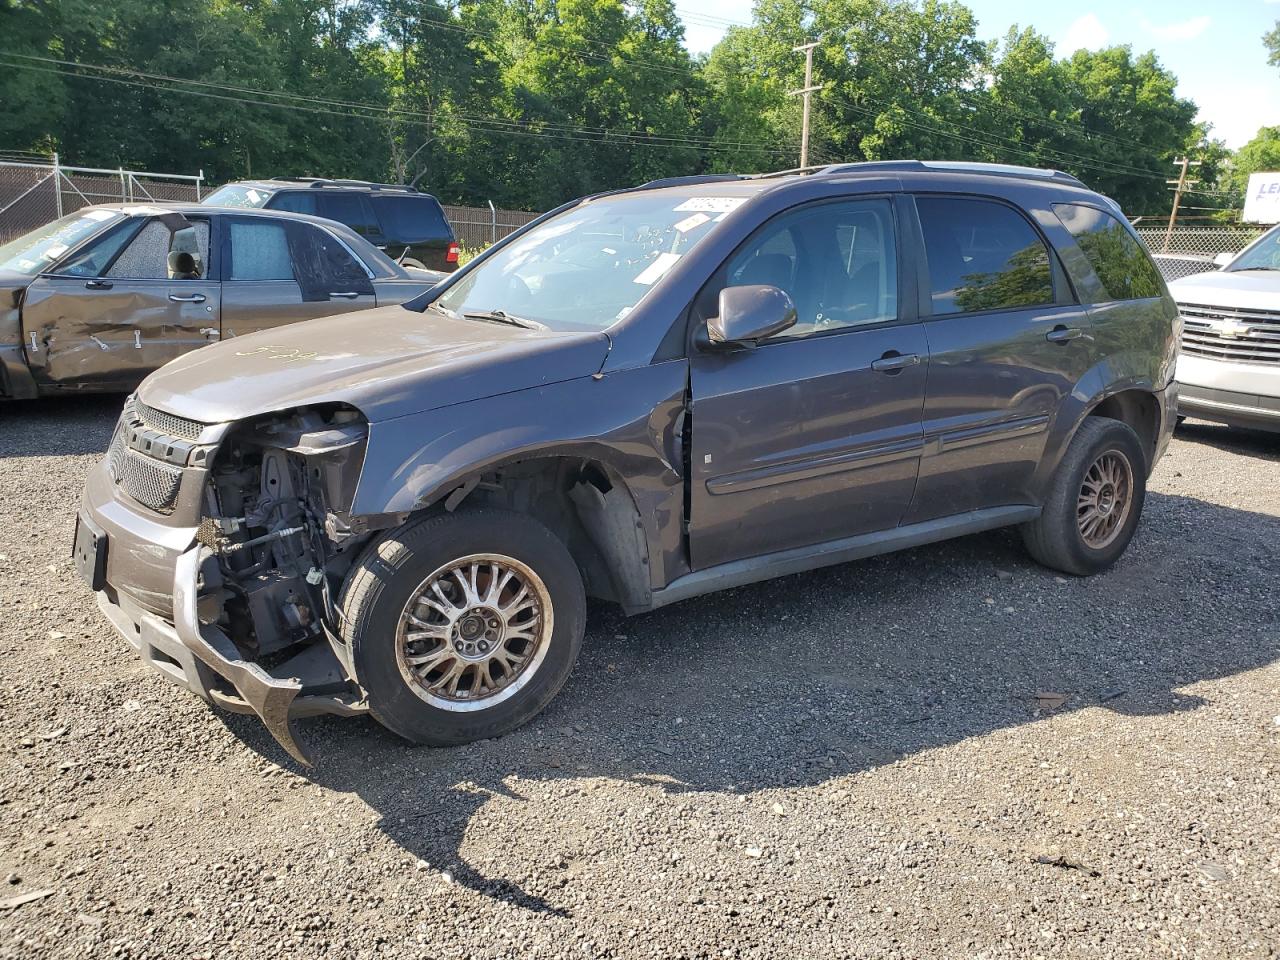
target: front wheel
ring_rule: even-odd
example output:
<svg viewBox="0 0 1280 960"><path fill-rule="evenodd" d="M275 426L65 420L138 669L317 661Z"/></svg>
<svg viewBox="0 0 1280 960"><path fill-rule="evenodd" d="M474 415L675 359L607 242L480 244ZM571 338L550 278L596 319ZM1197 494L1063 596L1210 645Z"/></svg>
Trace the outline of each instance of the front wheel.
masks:
<svg viewBox="0 0 1280 960"><path fill-rule="evenodd" d="M1146 458L1138 437L1126 423L1105 418L1086 417L1071 442L1056 473L1040 517L1020 527L1024 542L1032 556L1043 565L1081 577L1107 569L1121 556L1134 535L1145 501Z"/></svg>
<svg viewBox="0 0 1280 960"><path fill-rule="evenodd" d="M479 509L427 518L392 531L369 547L353 570L342 593L343 638L349 645L357 678L368 695L371 715L392 731L419 744L454 745L500 735L526 722L543 709L567 681L580 647L585 627L585 595L580 573L564 544L544 526L526 515L495 509Z"/></svg>

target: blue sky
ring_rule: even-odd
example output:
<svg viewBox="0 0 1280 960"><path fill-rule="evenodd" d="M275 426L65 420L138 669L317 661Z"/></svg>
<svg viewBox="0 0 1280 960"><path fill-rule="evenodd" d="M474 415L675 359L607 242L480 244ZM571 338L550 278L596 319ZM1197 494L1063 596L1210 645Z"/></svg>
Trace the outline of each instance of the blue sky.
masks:
<svg viewBox="0 0 1280 960"><path fill-rule="evenodd" d="M1074 3L1030 4L1023 0L964 0L979 19L979 37L986 39L1002 36L1011 24L1030 25L1054 40L1060 57L1080 48L1094 49L1113 44L1130 44L1138 51L1155 50L1161 62L1179 78L1179 93L1200 105L1201 119L1213 124L1213 134L1236 148L1251 139L1261 125L1280 125L1280 68L1268 66L1260 37L1280 19L1280 0L1112 0L1078 0ZM689 47L697 53L711 48L731 22L749 22L749 0L675 0L685 24Z"/></svg>

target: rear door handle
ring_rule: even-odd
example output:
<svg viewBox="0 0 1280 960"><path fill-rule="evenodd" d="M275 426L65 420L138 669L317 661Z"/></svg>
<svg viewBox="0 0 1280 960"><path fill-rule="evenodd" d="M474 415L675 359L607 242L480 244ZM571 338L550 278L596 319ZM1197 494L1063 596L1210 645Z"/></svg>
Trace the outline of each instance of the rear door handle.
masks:
<svg viewBox="0 0 1280 960"><path fill-rule="evenodd" d="M206 301L206 296L202 294L182 295L170 294L168 298L170 301L182 303L202 303Z"/></svg>
<svg viewBox="0 0 1280 960"><path fill-rule="evenodd" d="M894 351L888 351L881 358L871 363L871 369L875 371L890 374L897 374L906 368L920 363L920 357L916 354L900 354Z"/></svg>
<svg viewBox="0 0 1280 960"><path fill-rule="evenodd" d="M1074 327L1068 327L1064 325L1058 325L1046 334L1046 340L1056 343L1065 343L1083 336L1084 331L1080 328Z"/></svg>
<svg viewBox="0 0 1280 960"><path fill-rule="evenodd" d="M329 294L330 298L353 299L358 297L360 293L353 291L342 291L338 292L332 292Z"/></svg>
<svg viewBox="0 0 1280 960"><path fill-rule="evenodd" d="M101 290L111 289L113 286L113 282L109 280L99 279L91 279L85 282L86 289Z"/></svg>

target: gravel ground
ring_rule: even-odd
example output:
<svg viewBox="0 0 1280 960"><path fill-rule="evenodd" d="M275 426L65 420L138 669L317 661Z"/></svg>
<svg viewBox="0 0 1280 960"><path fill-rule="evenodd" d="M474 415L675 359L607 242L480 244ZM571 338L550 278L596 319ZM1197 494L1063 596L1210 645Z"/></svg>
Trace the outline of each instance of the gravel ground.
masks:
<svg viewBox="0 0 1280 960"><path fill-rule="evenodd" d="M312 772L296 767L253 720L219 714L145 669L102 620L66 558L82 477L105 446L119 400L77 401L0 408L0 877L0 957L993 957L1134 956L1277 957L1280 943L1280 440L1187 424L1154 475L1140 537L1112 573L1086 581L1066 580L1033 565L1006 531L700 598L629 621L607 607L594 608L582 658L570 684L544 716L512 736L455 750L411 749L366 720L300 723L319 761Z"/></svg>

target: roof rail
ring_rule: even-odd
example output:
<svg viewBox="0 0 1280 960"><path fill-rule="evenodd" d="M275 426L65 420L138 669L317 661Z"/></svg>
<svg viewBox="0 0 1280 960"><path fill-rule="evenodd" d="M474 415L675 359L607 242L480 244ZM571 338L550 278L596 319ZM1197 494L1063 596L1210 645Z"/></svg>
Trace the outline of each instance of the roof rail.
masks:
<svg viewBox="0 0 1280 960"><path fill-rule="evenodd" d="M705 174L662 178L650 181L629 189L641 190L656 189L673 186L694 185L705 183L729 182L747 179L743 175L735 174Z"/></svg>
<svg viewBox="0 0 1280 960"><path fill-rule="evenodd" d="M1084 187L1084 183L1077 178L1062 171L1015 165L979 162L959 161L894 160L858 162L828 165L819 172L824 175L846 173L907 172L963 173L1015 178L1046 180Z"/></svg>
<svg viewBox="0 0 1280 960"><path fill-rule="evenodd" d="M276 177L270 179L280 182L306 184L315 189L331 187L361 187L417 193L416 188L402 184L391 184L351 179L339 179L312 177Z"/></svg>

